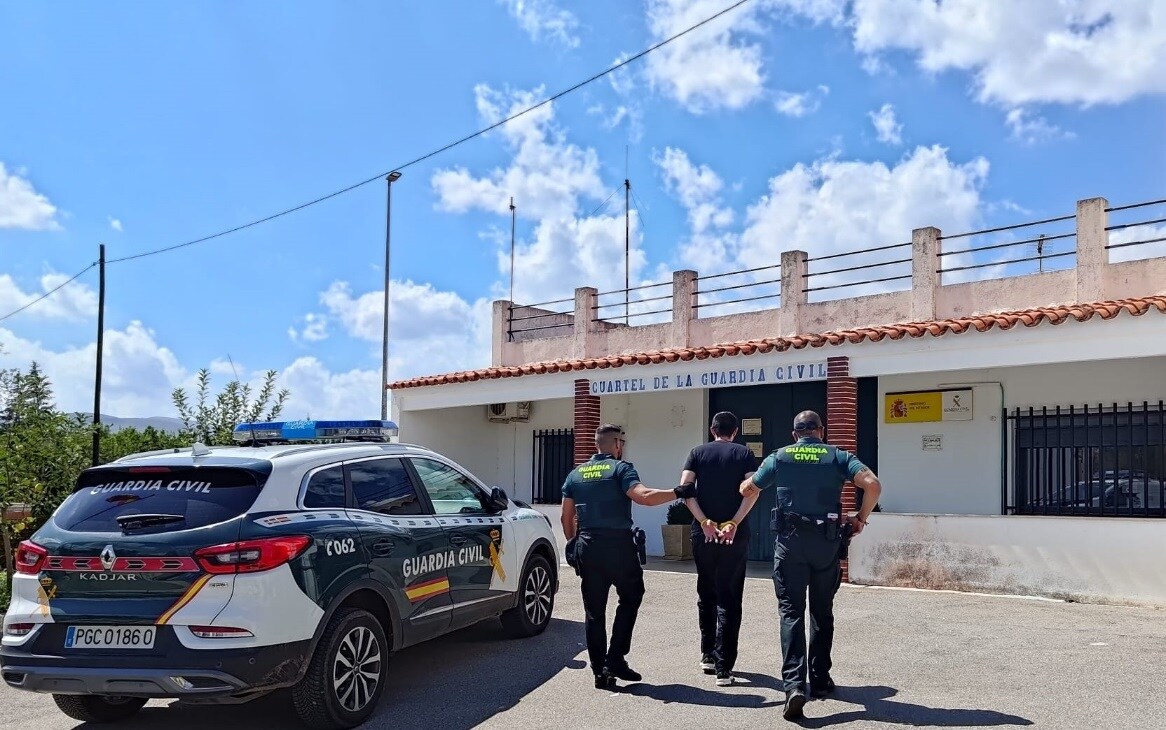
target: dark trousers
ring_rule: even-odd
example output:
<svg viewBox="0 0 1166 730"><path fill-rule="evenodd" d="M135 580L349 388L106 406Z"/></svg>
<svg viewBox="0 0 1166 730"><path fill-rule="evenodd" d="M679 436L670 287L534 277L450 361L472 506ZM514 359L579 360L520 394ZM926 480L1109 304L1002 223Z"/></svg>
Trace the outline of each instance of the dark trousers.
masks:
<svg viewBox="0 0 1166 730"><path fill-rule="evenodd" d="M811 684L824 681L829 677L834 629L833 601L841 581L840 554L841 540L828 540L820 528L812 526L802 526L795 529L781 528L776 539L773 577L781 620L782 675L785 691L804 689L808 678ZM808 663L805 624L807 592L809 597L810 631Z"/></svg>
<svg viewBox="0 0 1166 730"><path fill-rule="evenodd" d="M693 552L697 570L698 618L701 637L701 654L713 656L717 671L731 672L735 665L738 653L738 640L742 616L742 604L746 570L748 535L738 535L732 544L706 543L703 532L694 531L692 536Z"/></svg>
<svg viewBox="0 0 1166 730"><path fill-rule="evenodd" d="M585 612L585 629L589 658L593 672L599 675L605 666L623 666L630 650L633 630L645 590L642 567L639 562L631 532L626 530L585 530L578 535L576 551L578 557L582 596ZM611 587L616 589L618 601L612 628L610 647L607 643L606 610Z"/></svg>

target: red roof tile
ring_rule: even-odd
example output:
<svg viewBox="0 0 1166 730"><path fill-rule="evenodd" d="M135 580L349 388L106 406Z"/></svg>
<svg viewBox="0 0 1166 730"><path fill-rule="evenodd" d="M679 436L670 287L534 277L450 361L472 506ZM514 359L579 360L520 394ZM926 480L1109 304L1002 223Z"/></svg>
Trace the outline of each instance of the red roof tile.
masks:
<svg viewBox="0 0 1166 730"><path fill-rule="evenodd" d="M928 322L912 322L787 337L769 338L708 346L681 348L589 358L530 363L519 366L503 366L414 378L388 384L391 390L538 374L621 367L627 365L685 361L821 347L825 345L856 344L864 341L877 342L887 338L898 340L904 337L919 338L926 335L939 336L949 333L961 334L971 329L982 332L992 329L1008 330L1020 324L1030 328L1045 322L1056 325L1072 319L1083 323L1097 315L1108 321L1124 311L1137 317L1153 309L1166 314L1166 296L1159 295L1093 303L1085 303L978 315Z"/></svg>

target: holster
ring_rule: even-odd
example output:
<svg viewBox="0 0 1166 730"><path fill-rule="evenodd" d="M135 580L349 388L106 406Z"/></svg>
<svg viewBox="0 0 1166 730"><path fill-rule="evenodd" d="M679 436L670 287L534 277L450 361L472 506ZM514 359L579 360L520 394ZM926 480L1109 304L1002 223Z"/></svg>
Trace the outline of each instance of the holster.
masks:
<svg viewBox="0 0 1166 730"><path fill-rule="evenodd" d="M841 543L839 557L840 560L845 560L848 556L848 551L853 534L853 529L851 523L848 521L841 526Z"/></svg>
<svg viewBox="0 0 1166 730"><path fill-rule="evenodd" d="M641 528L637 527L633 529L633 541L636 547L637 556L641 566L646 564L646 532Z"/></svg>
<svg viewBox="0 0 1166 730"><path fill-rule="evenodd" d="M579 544L577 536L567 541L565 547L565 559L569 566L575 571L577 576L580 572L580 567L577 555L577 549Z"/></svg>

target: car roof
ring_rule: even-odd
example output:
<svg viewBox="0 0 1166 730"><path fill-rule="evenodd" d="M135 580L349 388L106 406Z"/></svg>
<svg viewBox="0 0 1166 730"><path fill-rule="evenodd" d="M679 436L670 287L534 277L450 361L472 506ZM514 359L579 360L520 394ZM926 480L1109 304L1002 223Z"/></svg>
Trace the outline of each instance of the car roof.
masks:
<svg viewBox="0 0 1166 730"><path fill-rule="evenodd" d="M414 444L367 442L347 442L316 444L294 442L259 446L241 445L175 448L127 455L95 469L155 465L185 466L206 465L229 466L236 465L242 467L260 461L291 468L317 462L354 459L378 456L413 455L441 456L431 450Z"/></svg>

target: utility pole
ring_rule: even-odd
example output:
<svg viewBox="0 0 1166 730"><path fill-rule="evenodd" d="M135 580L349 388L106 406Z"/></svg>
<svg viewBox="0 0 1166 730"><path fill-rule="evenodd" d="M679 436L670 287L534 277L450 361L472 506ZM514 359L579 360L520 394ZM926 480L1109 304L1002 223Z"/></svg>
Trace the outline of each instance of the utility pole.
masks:
<svg viewBox="0 0 1166 730"><path fill-rule="evenodd" d="M510 291L509 300L512 306L514 301L514 277L515 255L515 212L516 208L513 197L511 197L509 208L511 212L512 221L511 230L510 255Z"/></svg>
<svg viewBox="0 0 1166 730"><path fill-rule="evenodd" d="M105 244L99 244L99 295L97 325L96 356L94 402L92 425L93 430L92 439L92 466L98 466L100 459L101 391L102 379L104 316L105 290Z"/></svg>
<svg viewBox="0 0 1166 730"><path fill-rule="evenodd" d="M385 240L384 302L383 307L383 332L381 394L381 412L380 417L382 421L388 420L388 395L387 391L388 379L389 336L390 298L391 205L391 197L392 183L401 177L400 171L392 171L387 176L387 194Z"/></svg>

